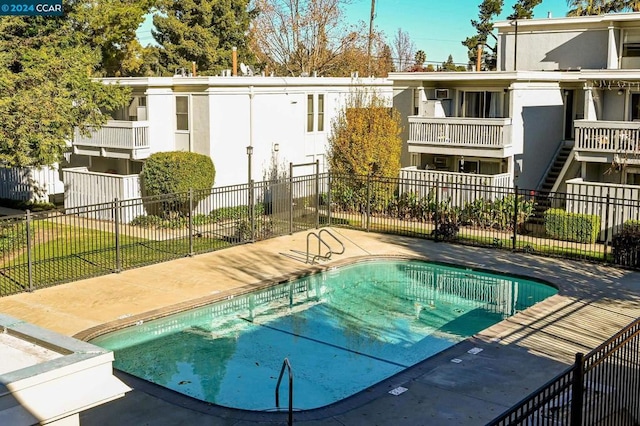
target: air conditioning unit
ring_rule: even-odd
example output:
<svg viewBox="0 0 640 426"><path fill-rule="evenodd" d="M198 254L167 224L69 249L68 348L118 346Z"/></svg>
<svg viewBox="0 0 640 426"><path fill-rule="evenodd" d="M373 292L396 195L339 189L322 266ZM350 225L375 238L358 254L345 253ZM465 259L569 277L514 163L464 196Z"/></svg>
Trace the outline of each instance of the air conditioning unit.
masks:
<svg viewBox="0 0 640 426"><path fill-rule="evenodd" d="M449 89L435 89L435 95L436 99L449 99Z"/></svg>

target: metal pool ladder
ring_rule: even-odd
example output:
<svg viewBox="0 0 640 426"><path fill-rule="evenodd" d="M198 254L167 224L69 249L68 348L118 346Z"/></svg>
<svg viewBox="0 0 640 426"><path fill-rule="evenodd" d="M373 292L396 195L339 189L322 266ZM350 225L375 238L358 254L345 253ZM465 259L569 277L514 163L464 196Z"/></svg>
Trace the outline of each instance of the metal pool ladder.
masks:
<svg viewBox="0 0 640 426"><path fill-rule="evenodd" d="M289 362L288 358L284 358L283 364L280 372L276 387L275 394L275 399L276 409L280 409L279 398L279 390L280 384L286 367L288 371L289 387L289 395L288 418L288 425L291 426L293 425L293 375L291 366Z"/></svg>
<svg viewBox="0 0 640 426"><path fill-rule="evenodd" d="M326 260L330 259L332 254L343 254L345 251L345 247L343 243L332 232L325 228L322 228L318 233L311 231L307 236L307 244L306 259L305 263L315 263L317 259L321 259ZM328 235L341 246L341 251L334 251L330 246L322 237L323 232ZM310 239L313 235L318 241L318 253L311 257L311 262L308 261L311 255L310 248ZM324 254L320 253L323 245L328 251Z"/></svg>

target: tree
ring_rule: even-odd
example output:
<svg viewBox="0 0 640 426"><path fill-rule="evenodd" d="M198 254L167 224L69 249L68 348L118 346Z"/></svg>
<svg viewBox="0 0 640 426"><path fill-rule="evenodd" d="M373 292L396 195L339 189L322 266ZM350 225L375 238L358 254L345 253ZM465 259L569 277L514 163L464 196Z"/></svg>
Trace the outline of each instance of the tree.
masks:
<svg viewBox="0 0 640 426"><path fill-rule="evenodd" d="M283 74L291 75L310 74L314 72L326 76L339 74L336 69L341 63L342 54L364 49L365 55L367 41L363 23L357 28L350 28L345 24L342 9L345 0L253 0L254 7L259 13L252 23L251 34L251 43L258 58L267 68Z"/></svg>
<svg viewBox="0 0 640 426"><path fill-rule="evenodd" d="M90 36L75 29L84 23L80 20L87 5L80 1L64 3L64 17L28 17L6 16L0 18L0 119L0 163L7 167L44 166L53 164L61 160L76 127L86 131L88 127L98 127L108 119L100 110L113 110L125 105L129 97L128 91L116 85L106 85L91 80L90 73L100 67L101 59L100 53L92 49Z"/></svg>
<svg viewBox="0 0 640 426"><path fill-rule="evenodd" d="M508 20L521 19L529 19L533 18L533 9L543 1L541 0L517 0L513 7L513 13L507 17Z"/></svg>
<svg viewBox="0 0 640 426"><path fill-rule="evenodd" d="M503 0L484 0L479 6L479 20L471 20L472 25L476 30L478 34L467 38L461 43L468 48L469 65L475 67L478 55L480 51L479 47L482 47L482 52L481 63L485 69L495 69L497 59L496 55L497 51L497 39L493 33L493 19L502 12ZM493 39L489 42L489 36ZM491 50L488 53L487 49Z"/></svg>
<svg viewBox="0 0 640 426"><path fill-rule="evenodd" d="M248 7L248 0L183 0L179 1L169 0L158 0L158 14L154 15L153 22L156 29L151 33L161 47L160 54L160 63L167 73L171 73L180 68L191 69L193 61L195 62L198 73L204 75L215 75L223 69L231 67L232 48L236 47L241 61L252 65L254 59L247 46L247 34L251 20L256 12Z"/></svg>
<svg viewBox="0 0 640 426"><path fill-rule="evenodd" d="M336 202L347 208L351 207L362 208L366 199L366 184L357 177L368 176L376 178L390 178L397 177L399 172L402 141L400 137L401 125L399 113L394 109L387 106L387 102L375 93L360 91L351 96L344 107L333 121L329 138L328 162L331 172L337 175L345 175L355 178L351 180L339 180L335 189ZM385 200L385 189L373 189L370 194L370 200Z"/></svg>
<svg viewBox="0 0 640 426"><path fill-rule="evenodd" d="M414 58L415 46L409 37L408 33L399 28L394 37L392 44L392 49L396 62L395 67L397 71L404 71L409 67L412 60Z"/></svg>
<svg viewBox="0 0 640 426"><path fill-rule="evenodd" d="M85 0L83 7L77 9L75 19L77 31L81 31L87 36L89 46L101 54L101 66L95 73L104 76L135 76L144 74L143 60L144 50L137 39L136 31L154 4L156 0L105 0L93 1Z"/></svg>
<svg viewBox="0 0 640 426"><path fill-rule="evenodd" d="M447 61L442 63L441 70L442 71L466 71L466 67L461 65L457 65L453 62L453 58L451 54L448 57Z"/></svg>
<svg viewBox="0 0 640 426"><path fill-rule="evenodd" d="M640 11L640 1L636 0L567 0L567 4L570 8L570 9L566 16L577 16L598 15L608 13L627 11L637 12Z"/></svg>

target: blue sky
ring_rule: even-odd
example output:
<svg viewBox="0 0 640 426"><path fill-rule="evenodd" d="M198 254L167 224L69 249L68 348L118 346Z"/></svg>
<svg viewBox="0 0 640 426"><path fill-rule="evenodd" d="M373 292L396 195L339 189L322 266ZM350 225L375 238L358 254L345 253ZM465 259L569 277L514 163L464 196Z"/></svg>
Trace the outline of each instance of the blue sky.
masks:
<svg viewBox="0 0 640 426"><path fill-rule="evenodd" d="M377 28L385 33L389 44L393 41L394 35L399 28L408 33L416 48L426 51L427 62L443 63L451 53L455 63L466 63L467 59L466 49L461 43L466 37L474 34L474 30L470 23L471 19L477 18L478 6L482 0L376 0L376 16L373 22ZM368 29L371 0L351 0L351 4L346 7L346 18L349 23L365 22ZM534 18L545 18L550 11L553 17L564 17L568 9L566 0L544 0L534 10ZM154 42L150 33L151 23L149 19L141 27L138 32L141 43L145 45ZM497 19L503 19L512 12L512 6L516 0L506 0L502 16Z"/></svg>

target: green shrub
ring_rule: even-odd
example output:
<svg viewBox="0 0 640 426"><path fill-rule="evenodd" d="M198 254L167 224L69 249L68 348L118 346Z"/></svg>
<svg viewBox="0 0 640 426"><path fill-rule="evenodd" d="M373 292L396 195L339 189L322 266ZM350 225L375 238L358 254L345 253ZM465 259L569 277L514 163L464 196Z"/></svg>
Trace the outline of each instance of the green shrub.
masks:
<svg viewBox="0 0 640 426"><path fill-rule="evenodd" d="M5 219L5 220L0 221L0 254L5 255L22 248L26 246L27 238L25 221L19 220L9 220Z"/></svg>
<svg viewBox="0 0 640 426"><path fill-rule="evenodd" d="M634 220L626 221L621 230L612 238L613 258L615 263L622 266L633 267L635 268L640 267L640 221Z"/></svg>
<svg viewBox="0 0 640 426"><path fill-rule="evenodd" d="M600 217L596 215L569 213L562 209L548 209L544 215L545 229L548 236L555 239L583 243L594 243L600 232Z"/></svg>
<svg viewBox="0 0 640 426"><path fill-rule="evenodd" d="M198 190L208 190L213 186L215 177L215 169L210 156L189 152L175 151L177 152L163 152L152 154L145 162L141 174L143 186L147 195L156 196L187 193L190 189L194 189L194 206L208 195L208 192ZM162 208L164 215L171 211L176 211L184 216L188 212L189 204L187 197L178 197L170 201L163 202Z"/></svg>

